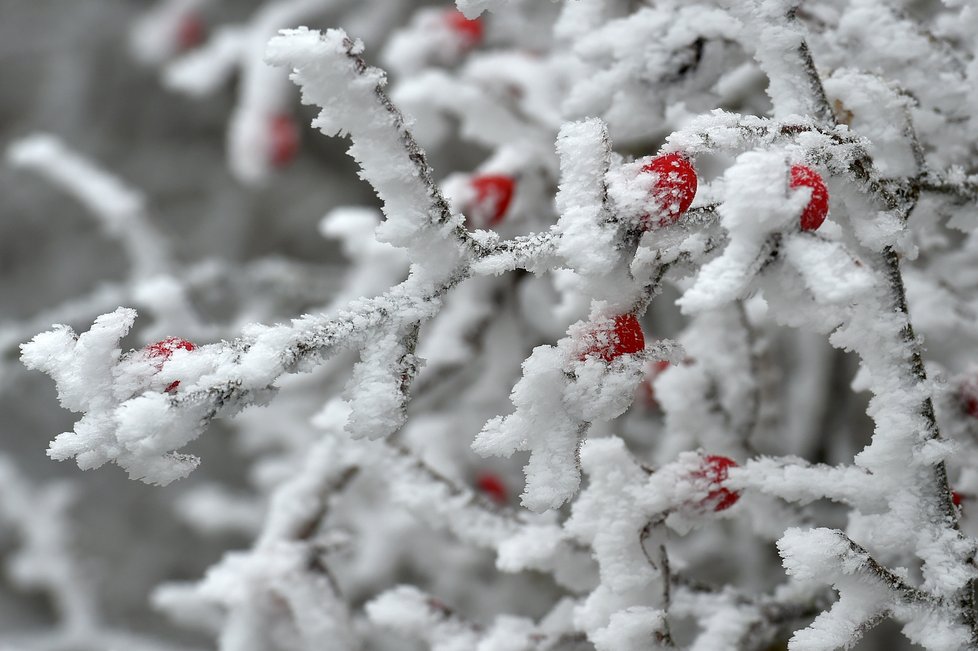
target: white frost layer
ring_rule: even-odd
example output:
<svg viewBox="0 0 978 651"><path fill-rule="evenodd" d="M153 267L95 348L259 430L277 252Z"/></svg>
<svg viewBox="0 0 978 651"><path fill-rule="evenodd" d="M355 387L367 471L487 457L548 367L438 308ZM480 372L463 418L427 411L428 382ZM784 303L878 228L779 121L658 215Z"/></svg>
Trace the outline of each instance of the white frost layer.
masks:
<svg viewBox="0 0 978 651"><path fill-rule="evenodd" d="M790 161L782 151L750 151L741 154L724 175L725 197L718 210L724 227L729 232L729 243L721 255L702 267L694 284L678 301L684 312L690 313L718 307L742 296L759 268L765 242L771 234L785 231L797 226L796 221L810 199L811 189L806 187L792 189L789 185Z"/></svg>
<svg viewBox="0 0 978 651"><path fill-rule="evenodd" d="M349 133L352 142L349 152L362 168L361 176L371 184L384 204L383 209L387 219L378 229L379 239L415 252L412 258L449 265L459 254L451 232L462 224L460 215L442 215L431 194L432 188L420 177L418 168L405 144L408 133L404 124L399 123L386 98L379 95L388 81L381 70L363 65L359 57L363 50L363 42L350 40L342 30L329 30L323 33L305 28L293 30L284 30L269 42L266 57L271 64L293 68L292 79L302 88L302 102L323 107L312 125L328 136Z"/></svg>

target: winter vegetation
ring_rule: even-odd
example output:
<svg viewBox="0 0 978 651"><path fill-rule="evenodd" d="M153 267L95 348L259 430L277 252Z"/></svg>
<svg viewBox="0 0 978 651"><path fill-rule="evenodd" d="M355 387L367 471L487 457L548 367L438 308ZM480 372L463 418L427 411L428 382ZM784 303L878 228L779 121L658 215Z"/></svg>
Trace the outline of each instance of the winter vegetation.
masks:
<svg viewBox="0 0 978 651"><path fill-rule="evenodd" d="M431 651L828 651L836 649L978 650L978 8L966 0L461 0L456 5L405 0L270 0L235 14L217 0L159 0L119 29L119 66L139 66L190 115L219 107L225 161L195 178L200 188L214 188L228 174L233 192L253 199L284 185L273 208L306 210L299 237L332 240L338 253L319 259L221 255L222 241L265 238L275 226L234 216L234 204L216 202L176 233L154 214L155 196L72 143L72 134L22 133L6 145L6 173L70 197L124 256L126 273L60 303L0 320L0 393L43 378L73 422L64 432L30 431L30 445L61 464L61 474L35 471L22 453L0 444L0 611L44 613L26 624L0 614L0 649L18 650ZM93 565L77 532L94 526L82 506L142 482L164 496L140 517L185 531L165 545L121 540L141 568L157 568L168 553L200 562L193 573L153 571L155 585L123 593L132 576ZM355 165L289 180L305 159L334 159L344 148ZM76 245L59 264L62 275L84 267L93 254ZM98 526L121 532L127 514L102 507ZM118 617L123 599L138 599L145 617ZM25 398L23 409L51 412L54 397ZM89 478L122 471L129 479L110 488Z"/></svg>

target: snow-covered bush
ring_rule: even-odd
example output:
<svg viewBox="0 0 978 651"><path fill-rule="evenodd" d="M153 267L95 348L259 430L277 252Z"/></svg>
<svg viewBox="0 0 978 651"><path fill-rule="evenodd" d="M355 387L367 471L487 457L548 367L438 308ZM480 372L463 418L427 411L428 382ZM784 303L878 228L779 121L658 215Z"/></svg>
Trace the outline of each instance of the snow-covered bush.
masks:
<svg viewBox="0 0 978 651"><path fill-rule="evenodd" d="M9 147L9 163L40 174L81 201L129 256L129 278L0 331L0 345L54 380L62 407L79 415L73 429L53 437L47 455L87 470L115 463L133 479L162 486L200 472L206 477L157 517L176 517L200 532L245 537L200 577L162 583L147 598L160 613L223 651L429 648L436 651L833 649L917 647L943 651L978 648L978 526L969 501L978 497L978 212L978 40L978 9L961 0L657 0L457 0L458 7L393 0L279 0L265 4L248 21L203 32L201 0L165 0L131 28L132 55L159 70L163 85L205 104L237 70L236 100L227 119L227 168L246 187L281 183L277 170L301 156L294 85L319 137L343 137L378 206L345 206L343 193L327 197L319 233L340 243L348 264L335 284L292 262L179 261L152 219L150 198L49 135L30 135ZM58 617L51 631L10 635L23 648L170 648L143 632L107 624L72 538L68 490L24 475L11 454L0 462L0 518L19 533L7 565L15 585L48 593ZM225 454L214 458L187 451L226 419ZM207 315L201 295L225 296L226 313ZM24 371L5 363L5 383Z"/></svg>

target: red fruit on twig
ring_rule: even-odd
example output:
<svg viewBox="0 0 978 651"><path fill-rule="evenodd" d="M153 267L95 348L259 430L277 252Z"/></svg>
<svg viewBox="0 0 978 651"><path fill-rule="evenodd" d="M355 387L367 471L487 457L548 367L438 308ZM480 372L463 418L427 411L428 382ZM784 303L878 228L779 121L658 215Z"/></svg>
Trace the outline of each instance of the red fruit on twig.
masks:
<svg viewBox="0 0 978 651"><path fill-rule="evenodd" d="M708 479L711 485L711 489L706 498L699 505L718 512L728 509L740 499L740 493L729 489L723 486L728 477L728 472L731 467L738 467L737 463L730 458L722 456L711 455L705 457L703 466L693 474L694 477Z"/></svg>
<svg viewBox="0 0 978 651"><path fill-rule="evenodd" d="M475 47L481 43L484 35L484 27L480 19L468 19L460 12L456 10L445 11L444 20L453 33L457 35L465 48L468 49Z"/></svg>
<svg viewBox="0 0 978 651"><path fill-rule="evenodd" d="M626 314L614 317L613 326L594 330L587 334L585 339L586 347L584 351L578 358L582 361L588 357L597 356L607 362L625 354L631 354L643 351L645 347L644 333L638 320L634 314Z"/></svg>
<svg viewBox="0 0 978 651"><path fill-rule="evenodd" d="M961 505L964 498L962 494L957 491L952 490L951 493L952 501L954 505L959 507Z"/></svg>
<svg viewBox="0 0 978 651"><path fill-rule="evenodd" d="M674 223L690 207L697 190L697 177L695 169L689 159L680 153L671 153L656 157L642 168L643 172L657 174L650 193L656 208L655 212L643 217L643 224L647 229L651 220L657 220L662 225Z"/></svg>
<svg viewBox="0 0 978 651"><path fill-rule="evenodd" d="M481 472L476 477L476 488L497 504L505 504L508 500L508 492L506 487L501 478L496 474L489 472Z"/></svg>
<svg viewBox="0 0 978 651"><path fill-rule="evenodd" d="M470 184L474 193L474 199L466 210L477 224L494 227L503 221L512 200L515 188L515 181L512 177L504 175L480 175L472 178Z"/></svg>
<svg viewBox="0 0 978 651"><path fill-rule="evenodd" d="M974 379L968 379L961 383L958 389L958 400L962 411L970 417L978 419L978 380Z"/></svg>
<svg viewBox="0 0 978 651"><path fill-rule="evenodd" d="M299 146L299 131L295 121L291 115L283 113L272 116L269 121L269 159L272 165L279 168L286 166L293 161L297 154Z"/></svg>
<svg viewBox="0 0 978 651"><path fill-rule="evenodd" d="M807 187L811 188L811 198L800 216L800 225L802 230L813 231L819 228L826 218L828 211L829 195L828 190L821 176L816 172L806 166L795 164L790 167L790 188Z"/></svg>
<svg viewBox="0 0 978 651"><path fill-rule="evenodd" d="M180 51L186 51L195 48L203 42L206 35L206 27L200 15L194 12L185 15L181 17L177 26L177 46Z"/></svg>
<svg viewBox="0 0 978 651"><path fill-rule="evenodd" d="M168 337L165 339L147 346L146 350L151 358L162 358L162 362L168 360L176 350L183 349L191 352L197 348L195 344L182 338L176 337Z"/></svg>
<svg viewBox="0 0 978 651"><path fill-rule="evenodd" d="M162 369L163 364L172 356L175 351L180 349L190 351L196 350L197 346L193 343L187 340L177 337L169 337L158 342L151 344L144 348L149 358L158 360L155 364L157 370ZM181 381L174 381L165 388L165 392L169 393L175 391L179 385Z"/></svg>

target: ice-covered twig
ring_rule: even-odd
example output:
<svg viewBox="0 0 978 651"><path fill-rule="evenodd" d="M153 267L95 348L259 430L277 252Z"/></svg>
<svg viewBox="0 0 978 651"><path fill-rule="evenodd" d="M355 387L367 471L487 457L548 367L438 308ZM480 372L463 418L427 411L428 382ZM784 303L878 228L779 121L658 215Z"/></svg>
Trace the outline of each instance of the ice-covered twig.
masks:
<svg viewBox="0 0 978 651"><path fill-rule="evenodd" d="M779 639L794 631L799 624L812 618L831 603L828 591L822 588L799 587L795 585L780 586L768 594L755 595L734 590L712 591L679 585L676 589L671 613L676 617L690 617L696 619L701 630L688 647L689 651L711 651L717 648L729 648L741 651L755 651L766 648Z"/></svg>
<svg viewBox="0 0 978 651"><path fill-rule="evenodd" d="M961 202L978 202L978 177L965 175L961 170L953 170L949 173L941 174L931 171L924 173L919 180L919 186L921 191L948 195Z"/></svg>
<svg viewBox="0 0 978 651"><path fill-rule="evenodd" d="M411 586L401 586L383 593L367 604L367 613L372 622L379 626L423 641L433 651L447 651L466 649L477 651L513 650L526 651L553 651L557 649L574 648L584 641L584 636L570 629L560 606L538 624L527 618L511 616L500 617L490 626L483 626L467 620L442 601Z"/></svg>
<svg viewBox="0 0 978 651"><path fill-rule="evenodd" d="M331 266L296 264L281 258L258 259L242 266L206 262L181 268L173 277L186 294L220 288L240 302L243 298L264 294L276 297L265 306L255 303L248 306L251 319L268 319L279 301L299 305L322 304L339 291ZM100 284L87 295L72 299L28 318L0 324L0 357L12 356L21 344L52 323L80 323L89 321L121 304L138 303L147 294L139 288L144 286L138 281ZM176 331L193 339L213 339L223 336L231 337L238 332L238 321L217 325L200 323L170 314L156 313L152 331L141 333L145 339L152 339L154 331L164 336ZM0 361L0 389L8 381L14 369L23 367ZM156 304L155 300L150 303L151 308Z"/></svg>
<svg viewBox="0 0 978 651"><path fill-rule="evenodd" d="M154 603L178 619L192 619L196 610L211 611L215 605L224 608L218 626L223 648L229 651L243 651L268 634L276 615L262 606L270 601L280 600L289 612L290 626L305 648L310 649L329 643L339 649L354 650L360 646L353 621L325 558L326 550L319 539L332 502L358 474L357 459L340 448L332 437L328 437L312 450L302 471L278 488L272 497L263 529L251 550L227 555L221 563L211 568L204 580L194 586L174 584L162 586L154 596Z"/></svg>
<svg viewBox="0 0 978 651"><path fill-rule="evenodd" d="M810 627L795 633L789 646L793 649L832 650L854 642L870 628L881 621L881 616L893 615L908 623L903 630L911 640L920 643L926 640L927 648L956 649L970 646L972 636L970 622L961 619L957 603L940 599L907 583L906 579L881 565L864 549L841 532L822 528L806 531L790 528L778 544L789 574L802 581L828 582L840 593L840 598L831 609L818 616Z"/></svg>
<svg viewBox="0 0 978 651"><path fill-rule="evenodd" d="M313 125L328 136L349 132L353 141L349 154L361 165L363 177L370 182L383 202L387 219L378 230L380 239L409 249L415 261L437 257L443 259L442 269L454 267L463 251L480 249L464 228L460 216L453 213L434 181L433 174L424 153L407 128L404 118L383 91L386 81L383 71L368 66L361 57L363 45L348 38L342 30L330 30L323 34L306 29L285 30L268 44L267 58L272 64L293 68L292 79L301 86L303 102L325 107Z"/></svg>

